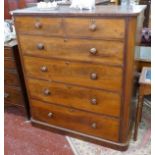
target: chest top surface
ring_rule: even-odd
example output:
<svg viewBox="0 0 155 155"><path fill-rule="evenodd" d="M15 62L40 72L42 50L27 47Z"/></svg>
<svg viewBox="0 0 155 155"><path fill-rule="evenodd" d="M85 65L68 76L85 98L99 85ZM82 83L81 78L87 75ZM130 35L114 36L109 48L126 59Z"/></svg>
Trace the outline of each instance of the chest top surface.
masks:
<svg viewBox="0 0 155 155"><path fill-rule="evenodd" d="M12 12L13 15L45 15L56 16L54 15L61 16L80 16L99 16L97 17L104 16L136 16L142 12L146 7L145 5L127 6L129 7L121 6L110 6L105 5L107 6L96 6L96 8L92 10L84 10L72 9L68 7L70 6L61 6L56 10L49 10L45 11L41 10L36 7L35 7L20 9L13 11Z"/></svg>

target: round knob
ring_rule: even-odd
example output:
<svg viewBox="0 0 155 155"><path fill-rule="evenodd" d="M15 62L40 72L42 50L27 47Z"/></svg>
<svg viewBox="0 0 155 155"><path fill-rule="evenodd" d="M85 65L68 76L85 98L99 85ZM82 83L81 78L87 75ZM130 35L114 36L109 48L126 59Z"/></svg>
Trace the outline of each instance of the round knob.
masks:
<svg viewBox="0 0 155 155"><path fill-rule="evenodd" d="M97 27L96 24L91 24L89 27L89 28L91 31L95 31Z"/></svg>
<svg viewBox="0 0 155 155"><path fill-rule="evenodd" d="M98 99L94 98L92 99L91 100L91 104L96 105L97 104L97 100Z"/></svg>
<svg viewBox="0 0 155 155"><path fill-rule="evenodd" d="M51 94L50 90L48 89L44 89L43 94L47 96Z"/></svg>
<svg viewBox="0 0 155 155"><path fill-rule="evenodd" d="M40 22L36 22L35 25L36 28L39 29L43 26L42 25Z"/></svg>
<svg viewBox="0 0 155 155"><path fill-rule="evenodd" d="M4 93L4 98L8 98L9 96L9 94L8 93Z"/></svg>
<svg viewBox="0 0 155 155"><path fill-rule="evenodd" d="M95 55L97 53L97 49L95 48L91 48L90 51L91 54Z"/></svg>
<svg viewBox="0 0 155 155"><path fill-rule="evenodd" d="M48 115L48 117L51 117L49 118L53 117L53 113L51 112L49 112Z"/></svg>
<svg viewBox="0 0 155 155"><path fill-rule="evenodd" d="M43 66L39 69L43 72L47 72L48 70L46 66Z"/></svg>
<svg viewBox="0 0 155 155"><path fill-rule="evenodd" d="M44 49L44 45L42 43L38 43L37 46L38 49L40 50Z"/></svg>
<svg viewBox="0 0 155 155"><path fill-rule="evenodd" d="M91 73L90 77L92 80L96 80L97 78L97 74L95 73Z"/></svg>
<svg viewBox="0 0 155 155"><path fill-rule="evenodd" d="M91 127L95 129L96 129L97 125L96 123L92 123Z"/></svg>

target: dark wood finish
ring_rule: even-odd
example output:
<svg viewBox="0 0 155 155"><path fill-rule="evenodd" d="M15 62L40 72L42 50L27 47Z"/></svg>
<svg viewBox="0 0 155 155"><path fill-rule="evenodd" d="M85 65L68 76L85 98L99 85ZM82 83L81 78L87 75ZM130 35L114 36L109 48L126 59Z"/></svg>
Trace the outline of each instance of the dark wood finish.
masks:
<svg viewBox="0 0 155 155"><path fill-rule="evenodd" d="M137 28L140 22L139 20L143 13L145 6L135 6L131 9L123 9L119 6L101 7L100 6L91 12L86 10L80 11L72 9L70 10L66 7L61 7L59 11L47 11L49 12L38 11L37 8L30 8L14 12L15 22L20 48L20 54L25 77L26 84L29 97L32 115L31 119L33 123L41 126L54 128L61 131L61 133L68 133L77 137L83 137L87 140L105 145L106 146L121 150L127 149L131 133L135 106L131 104L132 92L134 77L134 49L137 42L136 37L138 33ZM100 50L104 54L103 48L108 46L107 52L113 56L103 59ZM50 19L49 26L44 22ZM36 25L36 20L42 23ZM30 44L25 40L33 41ZM114 53L119 49L118 54ZM30 45L26 47L26 42ZM98 54L98 58L95 58L96 54ZM25 23L29 23L28 27ZM64 46L67 42L68 46ZM30 26L30 31L27 30ZM52 23L53 20L57 22ZM102 128L103 123L105 127Z"/></svg>
<svg viewBox="0 0 155 155"><path fill-rule="evenodd" d="M136 115L135 125L134 134L134 138L135 142L137 140L138 130L139 123L141 119L142 114L143 100L145 95L150 95L151 93L151 81L146 81L145 75L147 70L149 70L152 68L148 67L143 67L141 75L139 81L140 86L139 89L138 101Z"/></svg>
<svg viewBox="0 0 155 155"><path fill-rule="evenodd" d="M39 101L33 100L31 100L32 109L31 107L32 118L37 120L51 124L65 128L71 129L77 131L85 133L102 138L109 139L109 140L118 141L118 135L119 121L116 119L107 118L102 116L97 116L93 114L87 112L87 113L82 111L70 108L66 108L61 106L57 106L52 104L46 104L44 101L43 103Z"/></svg>
<svg viewBox="0 0 155 155"><path fill-rule="evenodd" d="M13 105L17 107L23 108L27 114L27 118L29 119L30 115L29 116L28 102L27 95L25 90L25 86L24 82L23 75L21 68L21 63L19 57L18 49L16 40L12 40L12 41L5 43L4 50L4 85L5 83L4 95L5 101L4 99L5 105L6 106L13 106Z"/></svg>

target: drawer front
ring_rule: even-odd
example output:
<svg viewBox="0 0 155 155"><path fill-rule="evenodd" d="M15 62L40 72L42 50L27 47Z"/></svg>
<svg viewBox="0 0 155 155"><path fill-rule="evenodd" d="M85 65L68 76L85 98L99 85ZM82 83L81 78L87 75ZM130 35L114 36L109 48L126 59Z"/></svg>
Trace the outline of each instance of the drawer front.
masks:
<svg viewBox="0 0 155 155"><path fill-rule="evenodd" d="M54 125L65 128L91 135L110 140L117 141L118 141L118 136L119 120L115 119L113 119L89 113L78 110L67 108L50 104L47 104L39 101L33 100L31 100L31 111L33 119L48 123Z"/></svg>
<svg viewBox="0 0 155 155"><path fill-rule="evenodd" d="M70 36L76 36L80 37L85 36L92 38L109 38L114 39L112 38L118 39L122 39L124 38L125 28L125 21L122 19L111 19L113 18L99 19L79 18L65 18L65 26L66 34Z"/></svg>
<svg viewBox="0 0 155 155"><path fill-rule="evenodd" d="M97 40L75 39L68 39L47 37L37 36L21 35L20 38L21 48L23 53L25 54L29 54L35 56L46 57L50 57L66 59L78 60L82 61L93 62L106 63L111 64L122 65L123 63L123 50L124 46L122 42Z"/></svg>
<svg viewBox="0 0 155 155"><path fill-rule="evenodd" d="M28 85L29 91L31 98L33 98L44 101L49 102L56 103L62 105L84 110L96 113L104 114L119 117L120 113L120 105L121 99L119 95L114 93L107 92L99 90L91 89L64 84L53 82L48 82L39 80L29 79L28 80Z"/></svg>
<svg viewBox="0 0 155 155"><path fill-rule="evenodd" d="M5 59L4 62L4 68L7 69L16 69L16 65L15 60L11 59Z"/></svg>
<svg viewBox="0 0 155 155"><path fill-rule="evenodd" d="M24 103L22 93L20 88L18 87L9 86L5 86L4 91L4 99L5 103L9 103L17 105L19 105L23 106Z"/></svg>
<svg viewBox="0 0 155 155"><path fill-rule="evenodd" d="M62 19L60 18L52 18L36 17L25 17L21 16L23 17L15 17L15 22L16 28L19 33L33 34L44 35L54 35L58 36L59 35L63 35L62 29L63 31L62 24Z"/></svg>
<svg viewBox="0 0 155 155"><path fill-rule="evenodd" d="M24 56L24 63L26 71L27 76L32 77L48 80L52 80L56 81L63 82L80 85L85 86L110 90L115 91L121 91L122 79L122 68L105 66L100 65L92 64L81 63L64 61L52 59L46 59L30 57Z"/></svg>
<svg viewBox="0 0 155 155"><path fill-rule="evenodd" d="M6 58L10 58L14 59L13 52L11 48L6 48L5 46L4 51L4 57Z"/></svg>
<svg viewBox="0 0 155 155"><path fill-rule="evenodd" d="M4 81L5 85L19 86L20 86L20 84L18 74L16 70L5 70L4 75Z"/></svg>

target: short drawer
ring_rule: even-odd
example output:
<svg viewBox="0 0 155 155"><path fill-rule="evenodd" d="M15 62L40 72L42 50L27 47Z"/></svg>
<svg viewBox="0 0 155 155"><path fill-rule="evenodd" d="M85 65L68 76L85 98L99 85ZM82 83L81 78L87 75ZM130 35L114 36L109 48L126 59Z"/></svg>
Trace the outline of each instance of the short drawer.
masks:
<svg viewBox="0 0 155 155"><path fill-rule="evenodd" d="M118 140L119 134L118 136L119 128L119 120L106 117L100 116L93 114L74 109L68 108L63 107L45 103L35 100L31 100L31 110L32 118L36 120L37 120L53 125L77 131L90 135L95 136L106 139L115 141L119 141Z"/></svg>
<svg viewBox="0 0 155 155"><path fill-rule="evenodd" d="M7 69L16 69L16 64L14 59L7 58L9 59L5 58L4 61L4 68Z"/></svg>
<svg viewBox="0 0 155 155"><path fill-rule="evenodd" d="M81 87L73 86L68 84L64 84L55 82L49 82L33 79L29 79L27 80L28 84L29 92L31 98L33 98L51 103L55 103L57 104L84 110L100 114L104 114L119 117L120 115L120 108L121 98L119 94L112 93L104 91L94 89L90 89Z"/></svg>
<svg viewBox="0 0 155 155"><path fill-rule="evenodd" d="M97 38L122 39L124 38L125 28L125 20L120 18L116 19L110 18L101 18L103 19L97 18L92 18L94 19L86 18L65 18L65 30L67 35L70 36L87 37L93 38Z"/></svg>
<svg viewBox="0 0 155 155"><path fill-rule="evenodd" d="M13 52L11 48L6 48L5 46L4 51L4 57L6 58L10 58L14 59L14 57Z"/></svg>
<svg viewBox="0 0 155 155"><path fill-rule="evenodd" d="M9 86L5 86L4 91L4 101L6 104L9 103L16 105L18 105L23 106L24 104L24 102L22 94L20 87Z"/></svg>
<svg viewBox="0 0 155 155"><path fill-rule="evenodd" d="M82 63L66 61L59 60L53 59L46 59L24 56L24 62L26 73L27 76L46 80L53 80L55 81L68 83L75 84L83 86L88 86L88 87L104 89L114 91L119 91L120 93L122 86L122 68L117 67L113 67L101 65L86 63Z"/></svg>
<svg viewBox="0 0 155 155"><path fill-rule="evenodd" d="M75 39L68 39L58 38L48 37L38 36L20 35L20 41L22 52L27 55L30 55L44 57L49 57L65 59L69 59L81 61L94 62L111 64L118 65L122 65L123 63L123 53L124 45L122 42L98 40Z"/></svg>
<svg viewBox="0 0 155 155"><path fill-rule="evenodd" d="M19 86L20 86L20 83L17 71L15 70L9 70L5 69L4 74L4 81L5 85Z"/></svg>
<svg viewBox="0 0 155 155"><path fill-rule="evenodd" d="M15 21L16 29L18 32L19 33L31 34L46 35L52 35L56 36L61 35L59 36L63 35L62 20L61 18L52 18L38 17L34 17L24 16L26 17L20 16L22 17L15 17Z"/></svg>

